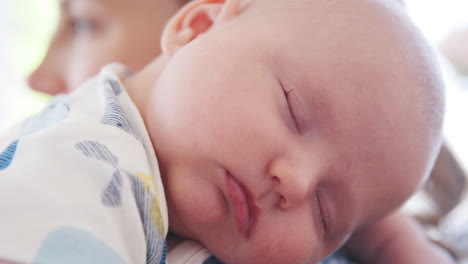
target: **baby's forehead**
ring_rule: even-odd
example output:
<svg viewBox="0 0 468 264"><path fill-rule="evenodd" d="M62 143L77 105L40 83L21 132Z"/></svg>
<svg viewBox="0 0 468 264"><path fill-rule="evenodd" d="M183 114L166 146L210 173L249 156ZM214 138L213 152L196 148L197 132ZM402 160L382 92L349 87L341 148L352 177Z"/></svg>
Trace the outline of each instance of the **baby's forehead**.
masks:
<svg viewBox="0 0 468 264"><path fill-rule="evenodd" d="M369 21L377 18L384 19L385 17L397 15L394 9L402 9L403 5L397 0L356 0L352 1L334 0L280 0L243 0L244 10L253 9L263 13L263 17L268 14L273 15L268 19L273 20L279 16L292 18L292 21L304 19L309 22L311 26L318 24L325 20L338 21L347 21L349 24L360 23L359 17L364 21ZM377 17L368 17L362 15L372 15L373 13ZM288 22L284 20L283 22Z"/></svg>
<svg viewBox="0 0 468 264"><path fill-rule="evenodd" d="M244 32L252 32L258 30L257 24L272 35L271 42L281 42L282 38L297 44L305 37L311 38L314 42L307 47L312 50L333 45L350 48L359 46L370 49L368 53L383 45L391 45L393 41L408 33L406 29L408 25L408 19L402 6L397 0L356 0L352 1L334 0L292 0L288 1L280 0L246 0L245 16L239 17L246 22L242 24ZM384 59L395 54L375 51L373 56ZM355 52L349 51L348 55L358 56L364 51Z"/></svg>

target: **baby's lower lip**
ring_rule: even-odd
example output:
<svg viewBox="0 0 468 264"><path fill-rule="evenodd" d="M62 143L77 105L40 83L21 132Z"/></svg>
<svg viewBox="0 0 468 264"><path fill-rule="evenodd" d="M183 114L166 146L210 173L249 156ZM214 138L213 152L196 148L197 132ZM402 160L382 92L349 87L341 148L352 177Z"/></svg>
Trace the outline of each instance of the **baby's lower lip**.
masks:
<svg viewBox="0 0 468 264"><path fill-rule="evenodd" d="M256 220L257 210L253 202L250 194L248 190L236 179L229 173L227 173L226 184L226 194L232 205L232 210L234 219L238 228L239 232L247 238L249 238L253 230Z"/></svg>

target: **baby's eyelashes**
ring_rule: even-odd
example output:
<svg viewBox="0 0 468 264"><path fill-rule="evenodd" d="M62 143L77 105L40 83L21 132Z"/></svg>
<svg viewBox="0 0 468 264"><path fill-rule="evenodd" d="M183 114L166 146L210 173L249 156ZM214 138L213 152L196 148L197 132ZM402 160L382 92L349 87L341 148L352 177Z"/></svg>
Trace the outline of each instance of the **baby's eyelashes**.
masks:
<svg viewBox="0 0 468 264"><path fill-rule="evenodd" d="M303 134L307 132L309 128L309 123L308 125L306 113L302 103L301 100L299 92L295 89L290 92L288 100L298 128L300 133Z"/></svg>
<svg viewBox="0 0 468 264"><path fill-rule="evenodd" d="M330 217L328 209L326 204L324 192L319 188L315 191L314 196L314 202L316 207L317 207L319 223L321 227L321 235L324 236L329 232L330 224Z"/></svg>
<svg viewBox="0 0 468 264"><path fill-rule="evenodd" d="M303 134L307 129L305 118L305 113L301 103L298 95L298 91L294 88L288 87L279 80L281 86L283 90L285 98L287 103L289 116L293 123L296 130L299 134Z"/></svg>
<svg viewBox="0 0 468 264"><path fill-rule="evenodd" d="M288 108L290 116L298 132L301 133L301 131L295 112L295 108L294 110L293 105L297 100L297 99L294 92L295 90L293 89L289 91L286 91L285 94L288 105Z"/></svg>

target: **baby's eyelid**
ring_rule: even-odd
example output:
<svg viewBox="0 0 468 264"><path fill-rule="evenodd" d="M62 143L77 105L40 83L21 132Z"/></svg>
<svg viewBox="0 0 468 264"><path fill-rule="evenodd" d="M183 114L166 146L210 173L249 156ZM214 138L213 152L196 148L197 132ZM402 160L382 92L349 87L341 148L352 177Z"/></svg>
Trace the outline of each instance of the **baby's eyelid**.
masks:
<svg viewBox="0 0 468 264"><path fill-rule="evenodd" d="M319 230L320 235L322 238L324 237L327 230L326 225L323 214L323 210L318 193L317 189L314 193L313 204L314 216L315 214Z"/></svg>
<svg viewBox="0 0 468 264"><path fill-rule="evenodd" d="M306 128L305 123L304 123L306 118L304 110L300 101L298 97L296 89L292 89L286 92L287 99L291 115L296 125L298 130L300 133L304 133Z"/></svg>
<svg viewBox="0 0 468 264"><path fill-rule="evenodd" d="M329 232L330 232L331 227L331 223L332 221L329 209L330 204L327 203L326 200L324 192L321 188L317 188L315 192L316 197L320 211L320 218L323 230L324 235Z"/></svg>
<svg viewBox="0 0 468 264"><path fill-rule="evenodd" d="M284 95L288 109L288 113L290 117L290 118L294 124L294 128L300 133L300 129L295 115L294 110L291 105L290 99L290 95L294 90L294 88L289 90L287 90L287 89L281 80L278 80L279 83L284 94Z"/></svg>
<svg viewBox="0 0 468 264"><path fill-rule="evenodd" d="M286 98L288 105L288 110L294 123L294 124L300 134L300 127L291 101L293 100L297 100L297 98L295 96L294 89L292 89L290 90L285 92L286 94Z"/></svg>

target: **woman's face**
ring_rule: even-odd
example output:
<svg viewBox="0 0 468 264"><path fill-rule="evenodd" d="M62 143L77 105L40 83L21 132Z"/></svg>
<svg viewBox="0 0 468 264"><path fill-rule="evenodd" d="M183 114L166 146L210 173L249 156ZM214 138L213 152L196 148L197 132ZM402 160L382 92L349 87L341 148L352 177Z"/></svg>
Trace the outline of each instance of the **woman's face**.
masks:
<svg viewBox="0 0 468 264"><path fill-rule="evenodd" d="M160 53L160 36L166 22L181 6L186 1L174 0L134 0L130 1L118 0L60 0L60 20L57 30L50 43L46 56L40 65L29 77L29 83L32 89L53 95L69 92L77 87L85 80L98 72L103 65L112 62L118 62L126 64L133 71L139 70Z"/></svg>

